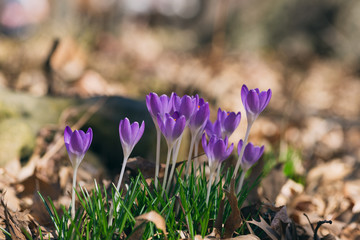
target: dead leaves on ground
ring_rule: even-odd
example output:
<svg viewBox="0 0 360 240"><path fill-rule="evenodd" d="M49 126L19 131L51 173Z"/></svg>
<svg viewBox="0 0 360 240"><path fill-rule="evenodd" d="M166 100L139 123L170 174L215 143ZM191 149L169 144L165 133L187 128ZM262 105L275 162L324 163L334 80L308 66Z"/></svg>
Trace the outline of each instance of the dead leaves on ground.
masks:
<svg viewBox="0 0 360 240"><path fill-rule="evenodd" d="M164 236L165 240L167 239L166 232L166 224L164 219L161 215L154 211L149 212L141 215L135 218L136 222L135 225L134 230L131 235L130 234L129 240L136 240L141 239L145 230L146 223L149 222L153 222L157 228L161 230L161 231L166 234Z"/></svg>

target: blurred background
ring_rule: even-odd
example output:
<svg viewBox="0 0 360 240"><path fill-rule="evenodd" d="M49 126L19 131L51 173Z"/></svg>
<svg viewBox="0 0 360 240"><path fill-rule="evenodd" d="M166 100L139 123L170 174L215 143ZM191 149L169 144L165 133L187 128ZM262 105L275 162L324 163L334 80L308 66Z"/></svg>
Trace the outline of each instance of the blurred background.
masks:
<svg viewBox="0 0 360 240"><path fill-rule="evenodd" d="M3 167L15 159L25 162L37 156L42 159L55 140L60 138L65 125L63 110L76 102L57 101L61 99L95 99L99 96L118 96L143 101L148 92L167 93L174 91L179 95L197 93L211 103L213 117L218 106L227 111L239 111L243 113L240 127L229 141L236 142L243 137L246 122L240 96L242 84L262 90L272 89L273 93L270 104L253 126L250 140L258 145L265 144L267 153L259 167L269 171L277 171L276 165L281 163L281 171L268 177L259 193L272 201L283 204L296 202L291 200L295 193L307 196L297 202L311 212L318 210L318 217L328 217L349 223L354 220L352 214L360 212L359 164L360 146L360 1L354 0L181 0L68 0L57 1L38 0L0 0L0 162ZM109 153L109 142L116 142L112 149L120 148L117 135L111 130L94 130L94 140L101 141L94 144L100 158ZM128 116L130 110L138 111L133 119L139 121L147 117L146 109L127 101L128 109L97 107L113 120L115 130L120 118L115 112ZM102 118L88 125L107 126ZM143 157L152 159L155 153L151 152ZM297 221L304 224L305 220L299 214ZM113 140L104 137L113 134ZM289 178L295 181L287 185ZM86 175L91 183L93 177ZM121 159L117 150L116 159ZM91 106L98 104L91 100ZM65 150L61 156L66 159ZM53 153L50 159L57 159ZM24 123L24 119L33 121Z"/></svg>

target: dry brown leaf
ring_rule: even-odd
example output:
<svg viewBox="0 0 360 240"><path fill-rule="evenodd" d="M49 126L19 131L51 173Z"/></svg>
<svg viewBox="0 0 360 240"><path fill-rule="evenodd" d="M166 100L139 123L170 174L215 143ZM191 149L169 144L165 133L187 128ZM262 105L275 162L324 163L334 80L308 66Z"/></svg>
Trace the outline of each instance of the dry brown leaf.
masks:
<svg viewBox="0 0 360 240"><path fill-rule="evenodd" d="M271 227L260 215L260 222L254 221L256 220L248 221L247 222L255 225L262 229L271 239L276 240L280 239L280 237Z"/></svg>
<svg viewBox="0 0 360 240"><path fill-rule="evenodd" d="M214 224L214 227L212 233L209 235L214 236L220 238L221 236L222 228L223 214L224 212L225 198L223 197L220 203L218 214Z"/></svg>
<svg viewBox="0 0 360 240"><path fill-rule="evenodd" d="M230 214L230 215L226 221L224 226L225 230L223 238L227 238L232 237L233 233L237 229L241 226L241 220L240 210L238 206L238 203L237 198L235 192L235 186L234 179L232 179L230 185L230 192L226 191L225 192L232 210Z"/></svg>
<svg viewBox="0 0 360 240"><path fill-rule="evenodd" d="M28 220L29 219L24 219L26 215L22 214L17 214L18 216L14 214L12 215L6 205L2 197L1 196L0 202L1 200L1 207L3 208L1 212L3 212L4 216L0 216L5 220L6 230L11 234L12 238L13 239L26 240L26 238L22 231L26 231L28 229L26 220Z"/></svg>
<svg viewBox="0 0 360 240"><path fill-rule="evenodd" d="M277 233L281 235L282 233L282 223L288 224L292 222L288 216L286 206L282 206L281 208L276 214L274 218L271 223L271 228L277 232Z"/></svg>
<svg viewBox="0 0 360 240"><path fill-rule="evenodd" d="M134 230L132 234L130 235L129 240L137 240L142 238L143 233L145 229L145 223L149 221L153 222L158 229L162 230L164 234L164 238L167 239L166 232L166 224L164 219L161 215L154 211L149 212L141 215L135 218L136 222Z"/></svg>

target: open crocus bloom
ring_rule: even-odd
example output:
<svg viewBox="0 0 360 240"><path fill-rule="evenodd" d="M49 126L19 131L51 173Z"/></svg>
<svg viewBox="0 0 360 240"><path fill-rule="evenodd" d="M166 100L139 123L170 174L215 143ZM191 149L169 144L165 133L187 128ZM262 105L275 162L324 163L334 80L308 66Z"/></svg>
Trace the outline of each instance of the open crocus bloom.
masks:
<svg viewBox="0 0 360 240"><path fill-rule="evenodd" d="M144 132L145 125L144 120L141 125L140 127L138 122L135 122L131 124L128 118L124 118L126 119L120 121L119 128L120 141L123 149L123 154L127 159L130 155L134 147L138 142L142 136Z"/></svg>
<svg viewBox="0 0 360 240"><path fill-rule="evenodd" d="M255 146L250 142L246 145L243 156L240 163L243 170L245 172L249 169L250 169L252 165L256 163L260 158L262 155L264 151L264 146L258 147L259 146ZM241 150L243 145L243 141L241 140L240 140L237 147L238 154L240 155Z"/></svg>
<svg viewBox="0 0 360 240"><path fill-rule="evenodd" d="M85 133L81 130L76 130L73 132L69 126L66 126L65 130L64 131L64 140L65 144L68 154L70 160L73 166L74 167L79 165L83 159L91 144L93 137L93 133L91 128L88 129L86 133Z"/></svg>
<svg viewBox="0 0 360 240"><path fill-rule="evenodd" d="M247 115L248 123L253 123L260 113L265 109L269 102L271 98L272 94L271 89L269 89L266 91L262 91L260 92L258 88L249 90L248 89L246 85L242 86L241 94L241 98Z"/></svg>

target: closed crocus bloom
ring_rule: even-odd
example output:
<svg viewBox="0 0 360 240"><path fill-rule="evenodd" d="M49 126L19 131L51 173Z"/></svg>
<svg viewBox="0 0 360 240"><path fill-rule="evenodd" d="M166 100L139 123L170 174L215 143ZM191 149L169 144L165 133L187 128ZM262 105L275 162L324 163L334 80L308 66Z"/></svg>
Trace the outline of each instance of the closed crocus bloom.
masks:
<svg viewBox="0 0 360 240"><path fill-rule="evenodd" d="M86 133L85 133L81 130L76 130L73 132L69 126L66 126L65 130L64 131L64 141L68 154L70 160L73 166L74 167L79 165L83 159L91 144L93 137L93 133L91 128L88 129Z"/></svg>
<svg viewBox="0 0 360 240"><path fill-rule="evenodd" d="M124 118L126 119L121 120L119 126L119 130L120 140L122 145L124 156L129 157L134 147L138 142L142 136L144 132L145 125L144 121L142 122L140 127L138 122L135 122L131 124L128 118Z"/></svg>
<svg viewBox="0 0 360 240"><path fill-rule="evenodd" d="M219 138L222 138L222 133L221 124L219 120L216 120L213 124L209 119L205 127L205 131L209 138L212 138L210 137L215 136Z"/></svg>
<svg viewBox="0 0 360 240"><path fill-rule="evenodd" d="M167 113L171 113L173 109L173 98L177 95L173 92L169 98L166 94L159 96L155 93L151 93L146 96L146 103L148 110L152 117L154 121L155 124L158 113L163 118L166 112Z"/></svg>
<svg viewBox="0 0 360 240"><path fill-rule="evenodd" d="M251 166L255 164L260 158L262 155L264 151L264 146L258 147L260 146L254 146L250 141L246 146L244 150L244 153L241 160L241 166L244 172L245 172L252 167ZM243 141L241 139L238 144L238 145L237 149L239 156L243 145Z"/></svg>
<svg viewBox="0 0 360 240"><path fill-rule="evenodd" d="M71 162L74 170L73 177L72 196L71 207L72 205L71 211L71 215L74 220L75 216L75 195L76 181L77 171L79 166L90 146L93 138L93 133L90 127L85 134L82 130L76 130L73 132L69 126L66 126L64 133L64 142Z"/></svg>
<svg viewBox="0 0 360 240"><path fill-rule="evenodd" d="M226 137L224 136L230 137L231 135L235 130L238 126L240 122L241 118L241 114L239 111L238 113L232 112L222 111L220 107L218 110L218 114L217 119L219 122L221 127L222 137Z"/></svg>
<svg viewBox="0 0 360 240"><path fill-rule="evenodd" d="M198 132L202 131L205 127L209 118L210 112L208 103L203 103L202 105L198 105L198 107L193 114L190 120L189 125L190 131L193 133L191 134L195 134Z"/></svg>
<svg viewBox="0 0 360 240"><path fill-rule="evenodd" d="M262 91L260 92L258 88L249 90L248 89L246 85L243 85L242 88L241 93L241 97L244 107L245 108L248 120L248 123L253 123L260 113L265 109L269 102L271 98L272 94L271 89L269 89L266 91Z"/></svg>
<svg viewBox="0 0 360 240"><path fill-rule="evenodd" d="M224 139L216 137L215 135L210 138L209 143L207 143L206 136L207 135L203 134L202 139L202 145L206 155L207 155L209 162L210 171L213 172L216 170L219 164L229 157L233 150L233 145L232 143L228 149L228 139L226 136L225 139Z"/></svg>
<svg viewBox="0 0 360 240"><path fill-rule="evenodd" d="M186 95L182 97L176 96L174 98L174 111L177 111L179 114L184 116L187 122L189 121L195 110L197 106L197 100L196 98Z"/></svg>
<svg viewBox="0 0 360 240"><path fill-rule="evenodd" d="M186 123L186 121L185 116L181 115L177 112L175 112L171 117L170 114L166 113L165 114L164 118L162 119L158 113L157 119L158 125L168 144L168 146L172 147L174 143L180 136L184 130Z"/></svg>

